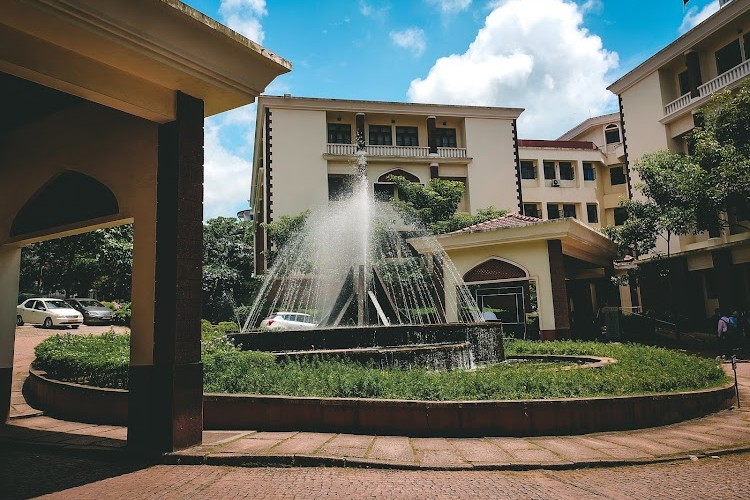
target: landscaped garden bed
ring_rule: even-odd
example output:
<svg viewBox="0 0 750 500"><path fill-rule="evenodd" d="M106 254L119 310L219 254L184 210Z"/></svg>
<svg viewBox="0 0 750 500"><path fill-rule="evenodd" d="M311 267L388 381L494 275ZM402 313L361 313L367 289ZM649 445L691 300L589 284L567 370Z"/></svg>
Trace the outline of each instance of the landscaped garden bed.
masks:
<svg viewBox="0 0 750 500"><path fill-rule="evenodd" d="M699 390L724 385L728 379L718 362L664 349L631 344L561 341L555 342L505 341L505 351L508 356L539 355L583 355L616 358L618 363L594 369L563 369L565 362L557 369L553 363L504 363L469 371L434 371L426 369L395 370L362 366L350 362L309 360L278 363L272 354L237 350L224 341L219 330L207 330L204 334L202 357L204 365L204 393L236 393L301 397L398 399L435 401L506 400L617 396ZM52 379L110 388L127 388L129 353L129 335L109 333L99 336L61 335L48 338L37 347L35 367Z"/></svg>

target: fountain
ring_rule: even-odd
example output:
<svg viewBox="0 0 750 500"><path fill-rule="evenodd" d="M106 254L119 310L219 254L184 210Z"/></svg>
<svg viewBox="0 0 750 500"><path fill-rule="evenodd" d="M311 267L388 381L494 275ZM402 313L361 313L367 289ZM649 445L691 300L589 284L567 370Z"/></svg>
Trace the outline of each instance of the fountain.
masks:
<svg viewBox="0 0 750 500"><path fill-rule="evenodd" d="M351 196L336 201L310 214L303 229L280 249L267 275L240 333L231 337L243 349L270 351L287 358L318 356L333 356L385 366L428 366L441 369L466 368L476 362L485 363L503 360L501 327L483 322L479 309L457 270L437 241L415 223L407 220L389 203L375 200L371 194L367 176L367 160L364 151L358 151L353 169L354 184ZM263 332L255 330L262 319L271 311L294 311L312 315L318 327L312 330ZM422 253L418 253L409 241L419 238Z"/></svg>

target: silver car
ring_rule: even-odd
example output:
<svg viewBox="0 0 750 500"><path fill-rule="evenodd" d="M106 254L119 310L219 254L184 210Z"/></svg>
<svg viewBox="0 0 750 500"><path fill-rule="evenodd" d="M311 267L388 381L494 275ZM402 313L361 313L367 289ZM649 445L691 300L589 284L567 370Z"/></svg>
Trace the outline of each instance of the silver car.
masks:
<svg viewBox="0 0 750 500"><path fill-rule="evenodd" d="M297 330L312 329L316 327L316 323L309 314L282 311L274 313L260 323L260 329L285 330Z"/></svg>
<svg viewBox="0 0 750 500"><path fill-rule="evenodd" d="M83 315L65 301L60 299L46 298L31 298L17 306L17 318L16 325L21 326L25 323L36 324L40 324L47 328L51 328L55 326L69 326L74 329L83 323Z"/></svg>
<svg viewBox="0 0 750 500"><path fill-rule="evenodd" d="M108 325L112 323L113 317L113 311L95 299L87 298L74 298L65 300L83 315L85 325L86 324L103 324Z"/></svg>

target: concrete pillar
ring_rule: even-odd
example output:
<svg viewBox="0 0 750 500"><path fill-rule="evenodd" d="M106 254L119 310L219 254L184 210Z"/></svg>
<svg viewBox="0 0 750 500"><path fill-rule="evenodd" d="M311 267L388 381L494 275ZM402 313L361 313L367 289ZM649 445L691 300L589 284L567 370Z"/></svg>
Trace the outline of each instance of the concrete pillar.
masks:
<svg viewBox="0 0 750 500"><path fill-rule="evenodd" d="M202 433L202 388L203 374L200 352L202 253L203 143L203 101L178 92L176 99L176 121L159 126L158 163L156 199L153 335L153 360L151 365L132 364L130 372L130 388L128 445L133 448L153 452L172 451L200 444ZM133 359L134 363L145 361L147 348L143 345Z"/></svg>
<svg viewBox="0 0 750 500"><path fill-rule="evenodd" d="M0 246L0 423L6 422L9 416L11 396L11 385L13 369L16 311L18 293L20 270L21 248L9 246Z"/></svg>

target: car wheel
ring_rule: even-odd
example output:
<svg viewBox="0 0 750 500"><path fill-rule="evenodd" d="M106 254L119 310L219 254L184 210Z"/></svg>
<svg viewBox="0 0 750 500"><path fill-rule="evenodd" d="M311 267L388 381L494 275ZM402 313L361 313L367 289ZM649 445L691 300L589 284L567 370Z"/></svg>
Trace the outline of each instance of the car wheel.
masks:
<svg viewBox="0 0 750 500"><path fill-rule="evenodd" d="M17 315L16 325L18 326L22 326L24 325L24 321L22 316L21 315Z"/></svg>
<svg viewBox="0 0 750 500"><path fill-rule="evenodd" d="M78 329L80 325L71 325L71 328L74 329Z"/></svg>
<svg viewBox="0 0 750 500"><path fill-rule="evenodd" d="M43 327L48 329L53 327L53 323L50 317L46 317L43 323Z"/></svg>

